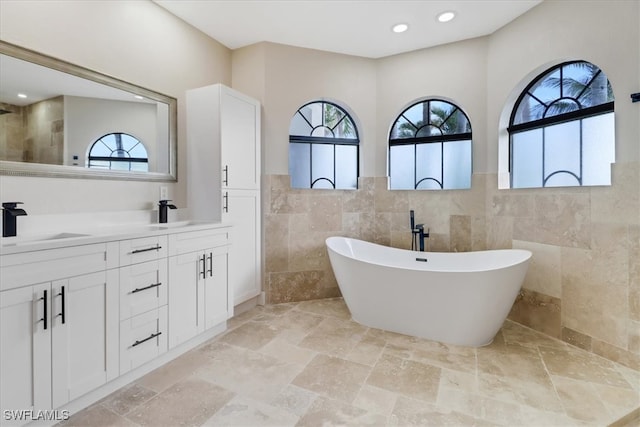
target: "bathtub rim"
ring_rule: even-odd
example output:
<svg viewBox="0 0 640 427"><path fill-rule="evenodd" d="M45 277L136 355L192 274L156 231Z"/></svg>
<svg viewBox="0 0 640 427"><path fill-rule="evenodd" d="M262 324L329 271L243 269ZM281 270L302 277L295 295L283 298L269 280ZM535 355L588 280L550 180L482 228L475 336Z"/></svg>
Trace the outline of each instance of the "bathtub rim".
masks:
<svg viewBox="0 0 640 427"><path fill-rule="evenodd" d="M495 249L461 252L422 252L388 246L355 238L343 236L332 236L325 239L325 244L328 251L332 251L339 255L367 264L378 265L393 269L404 270L423 271L443 273L475 273L488 272L494 270L506 268L530 261L533 255L531 251L524 249L513 248ZM428 260L429 254L440 256L463 258L483 254L483 256L508 253L513 254L522 254L517 259L495 266L484 268L465 268L461 269L445 268L433 268L433 264L423 263L421 262L414 265L400 265L382 261L380 262L361 258L354 253L353 255L332 244L335 241L353 241L357 244L371 245L379 250L392 251L396 253L404 253L408 256L419 258L422 253ZM465 266L462 262L460 265Z"/></svg>

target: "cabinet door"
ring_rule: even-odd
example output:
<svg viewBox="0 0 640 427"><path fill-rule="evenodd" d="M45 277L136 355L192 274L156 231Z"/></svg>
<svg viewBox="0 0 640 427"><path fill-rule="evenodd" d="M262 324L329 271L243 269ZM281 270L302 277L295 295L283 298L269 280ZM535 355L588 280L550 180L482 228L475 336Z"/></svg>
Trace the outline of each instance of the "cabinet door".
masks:
<svg viewBox="0 0 640 427"><path fill-rule="evenodd" d="M221 94L220 118L222 173L222 188L233 188L256 189L260 188L260 105L257 101L230 89L223 87Z"/></svg>
<svg viewBox="0 0 640 427"><path fill-rule="evenodd" d="M117 279L108 280L108 272L103 271L95 273L53 282L51 303L52 311L52 374L53 406L58 407L104 384L118 374L118 288Z"/></svg>
<svg viewBox="0 0 640 427"><path fill-rule="evenodd" d="M259 190L224 190L222 196L226 198L223 202L227 208L223 210L223 221L232 223L234 225L231 245L229 255L229 290L233 292L233 305L237 305L260 294L261 289L260 276L260 228L259 224L260 212Z"/></svg>
<svg viewBox="0 0 640 427"><path fill-rule="evenodd" d="M226 321L227 317L228 301L227 297L228 287L227 267L228 259L227 247L221 247L209 251L207 257L207 278L204 284L205 318L205 328L208 329Z"/></svg>
<svg viewBox="0 0 640 427"><path fill-rule="evenodd" d="M186 341L204 330L204 303L201 297L204 280L206 260L206 255L202 252L193 252L169 257L169 296L168 300L169 312L169 349Z"/></svg>
<svg viewBox="0 0 640 427"><path fill-rule="evenodd" d="M0 378L0 407L4 410L42 410L51 408L51 324L49 318L44 321L50 311L50 284L46 283L7 291L0 292Z"/></svg>

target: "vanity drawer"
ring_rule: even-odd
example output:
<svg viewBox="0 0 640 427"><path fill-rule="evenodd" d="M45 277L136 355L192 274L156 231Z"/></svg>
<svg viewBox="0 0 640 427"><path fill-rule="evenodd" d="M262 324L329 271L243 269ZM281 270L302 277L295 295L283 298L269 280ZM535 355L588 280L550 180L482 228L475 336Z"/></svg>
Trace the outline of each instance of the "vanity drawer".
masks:
<svg viewBox="0 0 640 427"><path fill-rule="evenodd" d="M43 282L72 277L105 270L107 266L107 244L99 244L81 245L77 246L5 255L0 256L0 268L1 272L0 285L0 291Z"/></svg>
<svg viewBox="0 0 640 427"><path fill-rule="evenodd" d="M167 257L159 260L145 262L145 263L134 264L120 268L120 319L123 320L159 307L163 305L167 304L168 286L167 277L168 272L167 267Z"/></svg>
<svg viewBox="0 0 640 427"><path fill-rule="evenodd" d="M120 266L122 266L159 259L167 256L167 238L166 234L161 236L156 236L120 241Z"/></svg>
<svg viewBox="0 0 640 427"><path fill-rule="evenodd" d="M168 326L167 305L161 307L120 322L120 375L121 375L155 358L161 354L166 352L168 348L167 333Z"/></svg>
<svg viewBox="0 0 640 427"><path fill-rule="evenodd" d="M179 233L169 235L169 256L172 256L189 253L220 246L229 245L231 241L230 235L231 231L231 227L222 227L214 229Z"/></svg>

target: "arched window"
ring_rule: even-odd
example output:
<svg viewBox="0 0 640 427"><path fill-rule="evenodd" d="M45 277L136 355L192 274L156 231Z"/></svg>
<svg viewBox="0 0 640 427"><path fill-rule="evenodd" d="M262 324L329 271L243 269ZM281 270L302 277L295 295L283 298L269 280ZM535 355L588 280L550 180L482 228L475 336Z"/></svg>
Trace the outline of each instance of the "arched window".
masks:
<svg viewBox="0 0 640 427"><path fill-rule="evenodd" d="M542 73L531 82L519 96L512 111L509 124L509 167L512 188L531 188L542 187L611 185L611 165L615 160L614 95L606 75L595 65L585 61L573 61L560 64Z"/></svg>
<svg viewBox="0 0 640 427"><path fill-rule="evenodd" d="M472 135L470 122L465 113L456 105L442 99L430 99L413 104L402 112L393 123L389 138L389 167L390 189L465 189L471 187L472 151Z"/></svg>
<svg viewBox="0 0 640 427"><path fill-rule="evenodd" d="M148 171L148 158L147 151L141 141L134 137L128 134L116 132L105 135L95 141L89 150L88 161L88 167L93 168L134 171Z"/></svg>
<svg viewBox="0 0 640 427"><path fill-rule="evenodd" d="M289 142L289 171L292 188L353 189L357 188L359 156L359 142L358 131L352 118L345 110L336 104L326 101L313 101L299 108L291 120Z"/></svg>

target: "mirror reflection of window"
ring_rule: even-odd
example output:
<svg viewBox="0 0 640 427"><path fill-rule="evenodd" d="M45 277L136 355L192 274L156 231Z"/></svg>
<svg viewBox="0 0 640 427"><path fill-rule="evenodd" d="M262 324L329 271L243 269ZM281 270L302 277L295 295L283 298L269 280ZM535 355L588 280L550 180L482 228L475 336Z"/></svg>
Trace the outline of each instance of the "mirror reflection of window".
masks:
<svg viewBox="0 0 640 427"><path fill-rule="evenodd" d="M573 61L560 64L542 73L531 82L520 95L512 112L509 129L511 188L535 188L546 187L611 185L611 164L615 162L614 98L613 91L606 75L595 65L585 61Z"/></svg>
<svg viewBox="0 0 640 427"><path fill-rule="evenodd" d="M128 134L116 132L105 135L95 141L90 148L88 158L88 167L91 168L126 171L144 172L148 172L148 155L143 143L136 138Z"/></svg>

